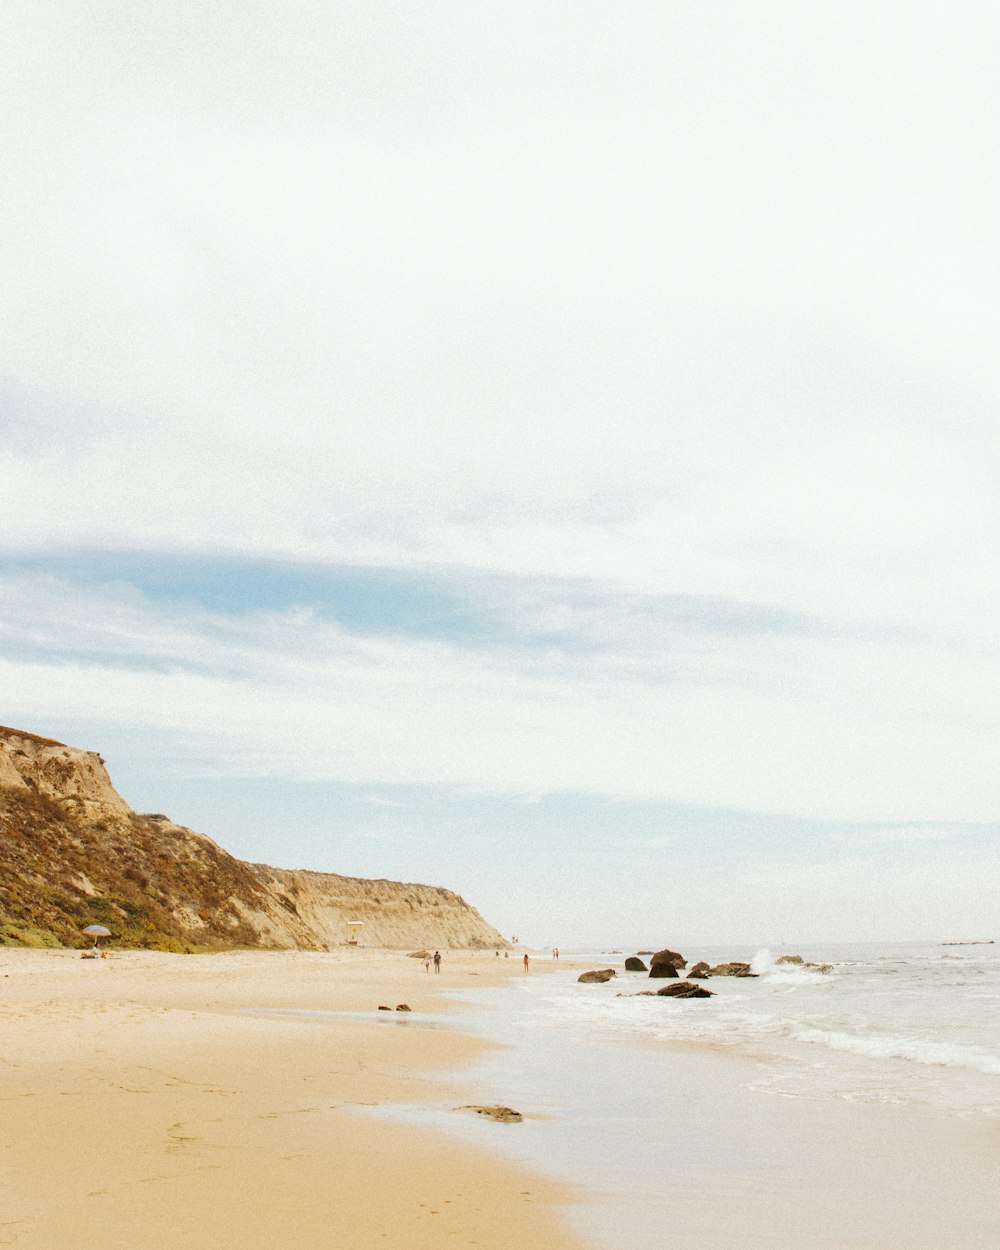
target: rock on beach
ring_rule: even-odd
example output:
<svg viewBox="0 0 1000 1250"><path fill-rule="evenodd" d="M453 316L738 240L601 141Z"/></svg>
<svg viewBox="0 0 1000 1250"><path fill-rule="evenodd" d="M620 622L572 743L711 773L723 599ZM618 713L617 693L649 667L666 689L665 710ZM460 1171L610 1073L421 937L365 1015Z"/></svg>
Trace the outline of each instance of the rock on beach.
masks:
<svg viewBox="0 0 1000 1250"><path fill-rule="evenodd" d="M523 1121L523 1116L520 1112L502 1105L464 1105L456 1110L471 1112L502 1123L517 1123Z"/></svg>

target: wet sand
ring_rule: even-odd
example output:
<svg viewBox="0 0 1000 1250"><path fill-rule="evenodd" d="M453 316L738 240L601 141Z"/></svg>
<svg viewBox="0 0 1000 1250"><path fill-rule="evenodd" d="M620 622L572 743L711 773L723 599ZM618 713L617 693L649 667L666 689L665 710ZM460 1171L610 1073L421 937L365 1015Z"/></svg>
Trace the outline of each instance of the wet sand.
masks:
<svg viewBox="0 0 1000 1250"><path fill-rule="evenodd" d="M465 1104L484 1100L470 1070L487 1043L454 1029L421 1027L421 1013L462 1011L436 995L459 987L493 985L522 974L519 961L482 954L446 955L438 976L401 952L350 950L330 954L242 952L195 956L120 951L105 961L82 961L77 953L1 949L0 954L0 1099L3 1129L0 1133L0 1246L49 1250L90 1243L108 1250L166 1250L182 1243L195 1250L382 1246L410 1250L473 1245L492 1250L523 1244L538 1250L580 1250L584 1243L567 1230L574 1190L441 1131L359 1113L362 1108L422 1102ZM378 1005L406 1001L413 1014L377 1012ZM334 1017L311 1017L310 1011L359 1013Z"/></svg>
<svg viewBox="0 0 1000 1250"><path fill-rule="evenodd" d="M479 1013L463 1017L463 1026L507 1044L483 1052L475 1065L487 1098L513 1088L537 1116L501 1140L513 1160L582 1188L585 1200L566 1211L572 1226L603 1250L848 1250L993 1250L1000 1242L1000 1205L995 1188L1000 1162L1000 1122L988 1115L954 1115L941 1106L896 1104L845 1086L837 1097L812 1093L808 1067L759 1051L720 1043L664 1041L619 1032L574 1013L564 994L590 996L601 990L575 984L576 968L566 959L556 974L516 985L520 993L481 993ZM425 1105L410 1108L410 1123L444 1123L443 1107L435 1120ZM700 1004L665 1001L664 1010L699 1010ZM473 1144L474 1126L460 1128ZM793 1078L776 1084L779 1073Z"/></svg>

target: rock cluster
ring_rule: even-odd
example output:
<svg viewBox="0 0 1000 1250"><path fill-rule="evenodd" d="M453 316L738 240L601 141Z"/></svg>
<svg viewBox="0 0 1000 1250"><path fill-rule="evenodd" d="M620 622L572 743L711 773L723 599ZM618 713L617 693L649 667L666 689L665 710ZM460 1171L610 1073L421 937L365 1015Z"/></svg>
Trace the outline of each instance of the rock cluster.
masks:
<svg viewBox="0 0 1000 1250"><path fill-rule="evenodd" d="M698 961L690 969L685 980L680 980L678 970L688 967L686 959L674 950L664 949L651 955L648 976L652 978L665 978L675 982L656 990L646 990L633 994L619 993L617 997L642 996L658 996L674 998L706 998L714 996L714 992L696 983L714 977L753 978L759 976L748 962L735 960L711 966L706 961ZM807 968L818 972L830 972L832 965L812 963L797 955L780 956L776 961L776 965ZM585 972L577 978L581 983L604 983L616 975L612 968ZM624 967L627 972L647 972L647 966L637 954L625 959Z"/></svg>
<svg viewBox="0 0 1000 1250"><path fill-rule="evenodd" d="M701 980L711 977L732 977L745 978L759 976L747 961L734 960L712 966L704 961L696 962L687 973L688 979ZM664 949L651 956L649 971L649 977L672 978L678 976L678 970L686 968L687 962L682 955L670 950ZM824 973L832 972L832 964L810 962L799 955L783 955L775 960L775 965L797 967ZM646 966L637 954L625 959L625 970L630 971L646 971Z"/></svg>

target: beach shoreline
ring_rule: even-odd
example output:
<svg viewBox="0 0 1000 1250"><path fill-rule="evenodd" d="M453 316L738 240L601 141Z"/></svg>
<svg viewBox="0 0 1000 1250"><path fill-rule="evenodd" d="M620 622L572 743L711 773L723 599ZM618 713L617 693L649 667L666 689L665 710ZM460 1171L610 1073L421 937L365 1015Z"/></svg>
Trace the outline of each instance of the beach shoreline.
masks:
<svg viewBox="0 0 1000 1250"><path fill-rule="evenodd" d="M538 1118L502 1140L512 1159L578 1186L585 1199L566 1212L570 1224L602 1250L663 1250L896 1250L992 1250L1000 1227L994 1184L1000 1160L1000 1122L986 1109L979 1115L935 1101L901 1102L853 1085L850 1071L826 1062L825 1051L793 1059L760 1038L752 1050L745 1039L672 1038L621 1027L632 994L643 978L616 978L621 988L575 984L579 962L568 958L557 976L514 984L518 993L462 991L482 1004L483 1012L462 1022L506 1043L481 1053L476 1070L489 1095L514 1087ZM650 1010L695 1020L705 1003L639 999ZM716 979L717 1003L743 996L741 983ZM434 1122L424 1109L409 1112L416 1123ZM768 981L742 984L757 998ZM827 1070L841 1074L843 1084L817 1078Z"/></svg>
<svg viewBox="0 0 1000 1250"><path fill-rule="evenodd" d="M27 1250L57 1250L86 1241L113 1249L235 1246L255 1250L287 1243L303 1250L339 1244L429 1250L447 1241L497 1250L521 1243L545 1250L579 1250L584 1243L568 1231L564 1209L575 1200L572 1189L445 1132L358 1114L358 1109L425 1100L457 1106L478 1101L471 1063L490 1043L461 1031L462 1005L443 996L469 983L493 987L523 973L519 960L497 960L492 953L446 952L440 975L400 951L238 952L191 956L134 951L113 952L107 960L82 961L78 951L42 951L0 949L0 1020L3 1026L0 1164L5 1210L0 1220L0 1244ZM456 1025L425 1027L427 1015L448 1016ZM406 1001L412 1013L377 1011Z"/></svg>
<svg viewBox="0 0 1000 1250"><path fill-rule="evenodd" d="M631 1007L616 988L576 984L578 972L594 960L535 958L526 977L519 957L496 959L492 952L445 952L440 975L401 951L233 952L190 956L124 950L103 961L81 961L76 951L29 951L0 948L0 1086L5 1132L0 1135L0 1185L11 1198L0 1219L0 1246L54 1250L86 1240L116 1250L173 1248L181 1238L192 1248L355 1245L424 1250L450 1243L502 1250L521 1244L542 1250L734 1250L991 1250L996 1243L994 1180L1000 1154L996 1119L946 1115L942 1108L835 1097L815 1084L816 1066L736 1045L608 1031ZM525 1114L519 1125L497 1124L455 1110L469 1103L506 1103ZM654 1011L698 1012L702 1004L640 999ZM717 1002L744 990L724 982ZM642 982L620 978L625 994Z"/></svg>

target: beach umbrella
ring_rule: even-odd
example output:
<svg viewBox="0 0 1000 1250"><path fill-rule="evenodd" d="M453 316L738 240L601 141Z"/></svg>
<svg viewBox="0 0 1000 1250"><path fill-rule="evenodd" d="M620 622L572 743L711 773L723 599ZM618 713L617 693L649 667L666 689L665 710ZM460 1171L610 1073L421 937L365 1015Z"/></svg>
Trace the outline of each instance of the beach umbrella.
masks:
<svg viewBox="0 0 1000 1250"><path fill-rule="evenodd" d="M110 930L104 926L95 924L86 927L82 930L83 934L94 938L111 937L112 935Z"/></svg>

